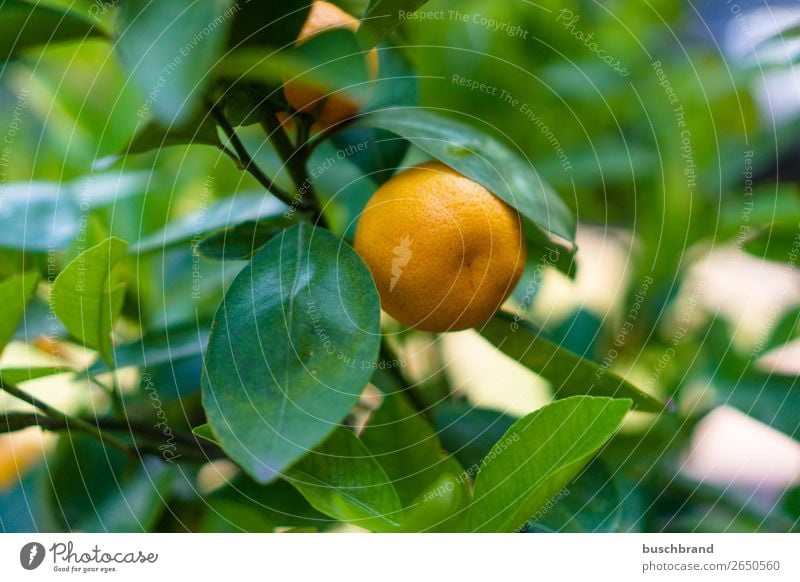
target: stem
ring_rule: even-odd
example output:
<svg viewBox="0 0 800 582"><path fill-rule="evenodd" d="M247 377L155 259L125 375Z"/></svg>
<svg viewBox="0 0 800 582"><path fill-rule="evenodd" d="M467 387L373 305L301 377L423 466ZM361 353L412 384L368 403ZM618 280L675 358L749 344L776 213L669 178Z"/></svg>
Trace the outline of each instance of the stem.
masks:
<svg viewBox="0 0 800 582"><path fill-rule="evenodd" d="M7 383L0 378L0 389L17 398L30 404L51 418L58 421L62 421L66 429L73 428L97 437L112 446L119 449L128 455L132 455L133 451L122 441L111 435L104 433L95 425L83 419L71 416L66 413L59 410L40 400L36 397L13 384Z"/></svg>
<svg viewBox="0 0 800 582"><path fill-rule="evenodd" d="M68 421L63 418L56 418L38 413L19 413L11 412L0 416L0 433L7 433L17 431L36 426L42 429L55 432L68 430L72 427ZM205 461L214 458L220 458L224 456L221 450L211 443L206 444L200 439L184 433L173 433L175 441L189 447L176 449L180 455ZM163 437L162 433L151 426L141 423L132 422L129 426L114 419L102 419L96 419L96 425L100 430L111 431L128 432L132 430L141 435L145 435L155 439ZM135 442L132 448L141 453L161 456L162 452L157 446L150 442ZM131 447L125 446L127 453L133 453ZM89 423L88 419L77 419Z"/></svg>
<svg viewBox="0 0 800 582"><path fill-rule="evenodd" d="M293 205L293 198L288 193L284 191L271 179L265 174L252 158L231 124L220 107L216 105L211 105L211 112L216 122L222 129L234 149L236 156L232 156L231 152L226 147L221 150L230 156L238 163L241 168L249 173L263 186L271 193L288 205Z"/></svg>
<svg viewBox="0 0 800 582"><path fill-rule="evenodd" d="M410 384L397 367L392 365L387 367L387 372L391 374L404 388L403 392L407 397L416 411L430 419L430 408L417 392L416 386ZM380 358L391 363L397 362L397 358L384 338L382 337L380 347Z"/></svg>

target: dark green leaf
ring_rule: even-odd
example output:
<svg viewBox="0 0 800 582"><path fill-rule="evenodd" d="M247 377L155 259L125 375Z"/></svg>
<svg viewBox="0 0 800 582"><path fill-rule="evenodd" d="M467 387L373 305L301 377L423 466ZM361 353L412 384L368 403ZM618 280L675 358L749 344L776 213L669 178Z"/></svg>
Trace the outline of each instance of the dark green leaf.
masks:
<svg viewBox="0 0 800 582"><path fill-rule="evenodd" d="M526 531L590 533L612 532L617 531L620 524L623 505L617 485L606 466L600 460L595 460L587 466L575 480L561 490L541 508L530 522L526 526Z"/></svg>
<svg viewBox="0 0 800 582"><path fill-rule="evenodd" d="M452 454L462 463L470 477L474 479L481 461L514 423L517 418L496 411L474 407L465 402L441 403L435 409L435 426L439 437L445 449Z"/></svg>
<svg viewBox="0 0 800 582"><path fill-rule="evenodd" d="M226 56L217 68L217 72L226 79L237 82L243 80L262 83L268 86L279 85L288 79L315 88L327 94L336 93L362 103L367 101L371 87L363 48L358 43L354 34L347 29L333 29L312 37L300 46L281 51L274 51L267 54L262 50L246 48Z"/></svg>
<svg viewBox="0 0 800 582"><path fill-rule="evenodd" d="M5 0L0 7L0 59L7 59L31 47L46 46L65 41L81 41L94 37L99 37L103 34L87 19L71 11L44 5L40 3L35 4L18 0Z"/></svg>
<svg viewBox="0 0 800 582"><path fill-rule="evenodd" d="M610 371L561 347L545 338L541 332L525 321L516 321L514 317L504 313L500 313L486 324L479 332L507 355L541 376L552 382L555 396L559 398L583 394L621 398L631 398L635 409L647 412L660 412L665 407L661 402Z"/></svg>
<svg viewBox="0 0 800 582"><path fill-rule="evenodd" d="M519 211L521 215L543 230L573 243L575 235L575 221L569 209L557 195L539 176L531 164L500 141L476 128L425 109L409 107L396 107L368 113L358 119L358 125L381 128L399 135L434 157L484 186Z"/></svg>
<svg viewBox="0 0 800 582"><path fill-rule="evenodd" d="M201 527L201 531L216 532L272 532L278 527L311 527L317 530L327 529L334 521L317 511L300 495L298 491L284 480L279 480L266 486L260 485L243 474L230 483L220 488L204 499L205 513Z"/></svg>
<svg viewBox="0 0 800 582"><path fill-rule="evenodd" d="M285 474L287 478L315 508L329 516L375 531L393 531L400 528L403 508L394 487L381 466L353 433L346 428L339 428L318 448L304 457Z"/></svg>
<svg viewBox="0 0 800 582"><path fill-rule="evenodd" d="M168 2L153 2L149 0L126 0L120 7L115 47L123 65L145 98L140 111L144 114L152 110L156 117L164 126L181 125L195 112L207 86L212 80L212 71L223 51L228 28L236 12L232 0L172 0Z"/></svg>
<svg viewBox="0 0 800 582"><path fill-rule="evenodd" d="M282 0L281 2L267 1L256 1L240 2L230 32L228 47L239 48L247 46L267 46L281 49L292 44L297 38L311 8L311 3L307 0Z"/></svg>
<svg viewBox="0 0 800 582"><path fill-rule="evenodd" d="M451 459L443 457L439 440L427 421L409 405L402 393L386 394L381 405L371 416L361 436L361 440L369 451L382 467L395 487L402 502L406 507L412 503L414 499L426 490L445 470L456 475L461 473L460 467Z"/></svg>
<svg viewBox="0 0 800 582"><path fill-rule="evenodd" d="M744 243L744 250L757 257L769 260L796 265L797 257L800 250L800 226L795 222L777 222L769 227L758 231Z"/></svg>
<svg viewBox="0 0 800 582"><path fill-rule="evenodd" d="M470 513L470 527L471 531L494 532L516 531L574 478L618 428L631 404L630 400L577 396L555 402L522 418L514 424L484 460L475 484L474 499Z"/></svg>
<svg viewBox="0 0 800 582"><path fill-rule="evenodd" d="M428 0L370 0L367 10L359 29L359 36L372 45L376 45L407 19L406 14L414 12Z"/></svg>
<svg viewBox="0 0 800 582"><path fill-rule="evenodd" d="M0 303L3 307L3 313L0 319L0 354L13 337L17 328L25 313L26 308L37 288L40 278L39 273L31 272L12 276L0 282Z"/></svg>
<svg viewBox="0 0 800 582"><path fill-rule="evenodd" d="M178 475L175 470L162 463L145 464L132 479L124 481L114 488L109 496L97 505L97 511L81 521L77 529L87 532L132 533L152 531L165 507L165 503L169 496L169 490Z"/></svg>
<svg viewBox="0 0 800 582"><path fill-rule="evenodd" d="M377 358L379 339L379 298L368 271L352 249L330 233L302 223L287 230L264 246L234 281L216 315L207 352L202 396L209 423L224 450L259 482L269 482L308 451L323 441L356 403L372 372L370 365Z"/></svg>
<svg viewBox="0 0 800 582"><path fill-rule="evenodd" d="M291 220L282 216L274 220L258 221L249 221L224 230L213 233L200 240L195 247L196 254L210 259L223 260L249 260L256 251L262 247L273 237L292 224Z"/></svg>
<svg viewBox="0 0 800 582"><path fill-rule="evenodd" d="M119 345L114 348L114 362L117 369L134 366L142 368L150 368L194 357L202 354L208 341L208 322L203 325L197 324L185 327L175 326L163 331L149 334L137 341ZM100 359L90 367L89 373L98 374L108 371L108 366Z"/></svg>
<svg viewBox="0 0 800 582"><path fill-rule="evenodd" d="M86 347L99 351L102 357L109 361L113 359L111 335L114 320L119 313L121 307L120 296L120 286L111 286L111 270L124 254L128 244L114 236L103 242L83 252L66 266L56 279L53 287L52 298L54 312L64 324L71 335L83 342Z"/></svg>

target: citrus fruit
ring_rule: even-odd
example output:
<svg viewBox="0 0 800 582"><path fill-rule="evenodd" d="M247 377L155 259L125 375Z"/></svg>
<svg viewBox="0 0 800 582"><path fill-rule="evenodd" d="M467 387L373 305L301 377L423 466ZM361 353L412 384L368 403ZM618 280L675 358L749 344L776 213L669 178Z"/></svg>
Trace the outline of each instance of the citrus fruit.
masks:
<svg viewBox="0 0 800 582"><path fill-rule="evenodd" d="M360 217L355 236L355 248L373 275L379 292L384 311L407 326L427 331L457 330L480 326L492 316L508 296L522 275L526 258L525 241L520 217L515 210L481 185L440 162L428 162L400 172L380 187L369 201Z"/></svg>
<svg viewBox="0 0 800 582"><path fill-rule="evenodd" d="M326 98L329 92L323 89L311 86L298 80L289 80L284 85L284 94L288 103L297 111L316 114L317 118L315 129L324 129L352 116L363 106L348 95L334 94ZM331 3L321 0L314 0L309 15L299 34L295 45L300 46L316 35L331 29L343 28L356 32L359 26L359 20ZM378 64L377 49L372 49L366 56L368 74L373 81L377 76Z"/></svg>

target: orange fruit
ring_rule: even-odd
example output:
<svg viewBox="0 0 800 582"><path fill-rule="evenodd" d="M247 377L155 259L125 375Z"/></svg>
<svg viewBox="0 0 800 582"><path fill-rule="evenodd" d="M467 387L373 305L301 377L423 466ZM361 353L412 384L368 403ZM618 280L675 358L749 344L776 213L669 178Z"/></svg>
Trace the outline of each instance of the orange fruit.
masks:
<svg viewBox="0 0 800 582"><path fill-rule="evenodd" d="M358 103L349 96L340 94L328 95L329 91L297 81L287 81L284 85L284 96L294 110L318 115L315 129L324 129L352 116L360 109L363 103ZM356 32L359 26L359 20L331 3L321 0L314 0L309 15L300 32L295 45L300 46L316 35L335 28L344 28ZM370 79L374 80L377 76L378 66L378 57L377 50L373 48L366 56L367 66Z"/></svg>
<svg viewBox="0 0 800 582"><path fill-rule="evenodd" d="M522 275L526 260L525 240L519 213L483 186L442 163L433 161L402 171L381 186L367 204L359 220L355 237L355 249L370 270L377 285L384 311L407 326L427 331L449 331L477 327L488 321L512 291Z"/></svg>

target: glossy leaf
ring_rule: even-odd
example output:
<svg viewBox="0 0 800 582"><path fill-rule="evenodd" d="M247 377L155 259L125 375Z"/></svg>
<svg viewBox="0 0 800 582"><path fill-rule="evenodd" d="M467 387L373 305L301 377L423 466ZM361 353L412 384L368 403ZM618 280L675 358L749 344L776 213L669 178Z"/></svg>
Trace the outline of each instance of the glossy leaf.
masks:
<svg viewBox="0 0 800 582"><path fill-rule="evenodd" d="M635 409L647 412L660 412L665 407L660 401L610 371L587 359L582 358L545 338L543 333L524 321L515 321L515 318L505 313L500 313L479 330L482 335L504 353L539 375L552 382L555 398L562 398L582 394L620 398L630 398Z"/></svg>
<svg viewBox="0 0 800 582"><path fill-rule="evenodd" d="M631 404L630 400L577 396L552 403L522 418L514 424L484 460L475 483L474 498L470 513L470 527L471 531L494 532L516 531L579 473L600 448L617 430Z"/></svg>
<svg viewBox="0 0 800 582"><path fill-rule="evenodd" d="M19 0L5 0L0 7L0 59L6 59L32 47L46 46L65 41L82 41L90 38L103 36L101 31L94 26L88 19L74 12L38 3L35 4Z"/></svg>
<svg viewBox="0 0 800 582"><path fill-rule="evenodd" d="M376 45L405 21L404 13L414 12L428 1L426 0L370 0L367 10L359 29L359 36L372 45Z"/></svg>
<svg viewBox="0 0 800 582"><path fill-rule="evenodd" d="M0 377L5 382L17 384L41 378L64 373L71 371L70 369L58 367L27 367L25 368L8 368L0 369Z"/></svg>
<svg viewBox="0 0 800 582"><path fill-rule="evenodd" d="M111 271L124 254L128 244L117 238L112 237L83 252L67 265L55 280L52 295L53 306L55 313L64 324L71 335L78 339L88 348L99 351L102 357L108 361L113 361L111 334L113 323L121 308L120 293L122 286L113 287L111 281Z"/></svg>
<svg viewBox="0 0 800 582"><path fill-rule="evenodd" d="M259 482L270 482L307 452L325 439L356 403L372 372L369 365L377 358L379 339L379 298L370 274L352 249L329 232L303 223L287 230L264 246L233 282L214 320L206 356L206 367L203 384L203 400L209 423L224 450Z"/></svg>
<svg viewBox="0 0 800 582"><path fill-rule="evenodd" d="M15 275L0 281L0 303L3 307L3 314L0 318L0 354L12 338L24 316L26 308L37 288L40 278L39 274L34 272Z"/></svg>
<svg viewBox="0 0 800 582"><path fill-rule="evenodd" d="M128 72L133 82L137 84L144 98L141 110L146 113L151 110L163 125L183 124L195 112L206 87L212 80L211 73L223 50L228 29L235 13L232 0L173 0L169 2L152 2L148 0L128 0L120 5L115 48L124 67Z"/></svg>
<svg viewBox="0 0 800 582"><path fill-rule="evenodd" d="M319 447L304 457L286 472L286 478L319 511L334 518L375 531L393 531L400 527L403 507L393 485L381 466L352 432L345 428L339 428Z"/></svg>
<svg viewBox="0 0 800 582"><path fill-rule="evenodd" d="M358 125L379 128L396 133L427 153L481 184L519 211L521 215L546 232L573 243L575 235L575 220L568 208L558 196L540 177L529 161L494 137L472 126L425 109L410 107L396 107L368 113L358 119Z"/></svg>

